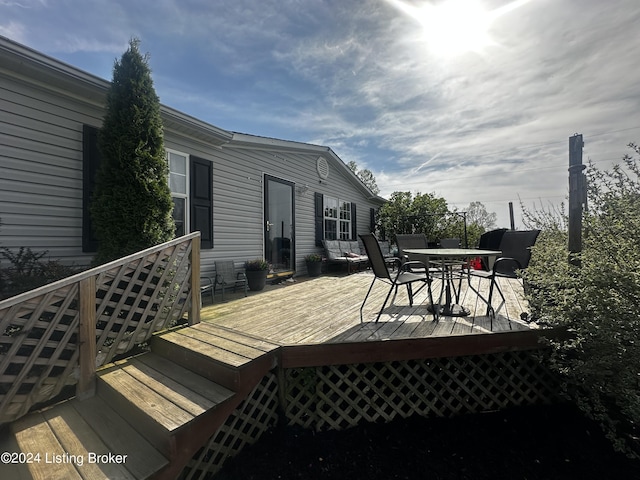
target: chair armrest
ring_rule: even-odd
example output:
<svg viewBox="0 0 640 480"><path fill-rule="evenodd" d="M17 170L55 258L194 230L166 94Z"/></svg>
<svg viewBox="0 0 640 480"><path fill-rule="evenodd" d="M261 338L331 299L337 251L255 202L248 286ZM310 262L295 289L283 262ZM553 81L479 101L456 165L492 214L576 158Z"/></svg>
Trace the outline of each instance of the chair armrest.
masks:
<svg viewBox="0 0 640 480"><path fill-rule="evenodd" d="M429 278L429 269L425 263L420 261L408 261L410 262L405 262L400 265L397 276L404 272L411 271L411 266L417 267L421 269L424 269L425 273L425 278Z"/></svg>
<svg viewBox="0 0 640 480"><path fill-rule="evenodd" d="M523 268L521 264L517 259L510 257L499 257L494 263L492 271L494 275L505 275L498 271L498 267L502 265L511 263L515 264L516 268L514 270L522 269Z"/></svg>

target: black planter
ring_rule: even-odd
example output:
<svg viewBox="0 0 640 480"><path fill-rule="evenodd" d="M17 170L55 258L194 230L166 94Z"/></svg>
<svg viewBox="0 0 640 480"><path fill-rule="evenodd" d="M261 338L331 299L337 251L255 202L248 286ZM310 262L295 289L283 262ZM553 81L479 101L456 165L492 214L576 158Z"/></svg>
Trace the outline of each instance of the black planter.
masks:
<svg viewBox="0 0 640 480"><path fill-rule="evenodd" d="M316 277L320 276L322 267L322 262L317 262L307 261L306 264L308 275L310 277Z"/></svg>
<svg viewBox="0 0 640 480"><path fill-rule="evenodd" d="M248 270L244 272L246 275L248 288L252 291L260 291L264 289L266 285L267 274L267 270Z"/></svg>

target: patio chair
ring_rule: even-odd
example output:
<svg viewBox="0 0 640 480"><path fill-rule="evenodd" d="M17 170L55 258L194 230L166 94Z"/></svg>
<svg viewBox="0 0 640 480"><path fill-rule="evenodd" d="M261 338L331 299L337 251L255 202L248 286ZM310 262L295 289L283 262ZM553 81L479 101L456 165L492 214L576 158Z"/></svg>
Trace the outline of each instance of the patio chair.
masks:
<svg viewBox="0 0 640 480"><path fill-rule="evenodd" d="M469 270L470 275L491 280L488 299L487 314L493 320L498 311L503 307L506 301L504 296L495 279L499 277L508 278L517 278L517 270L527 269L531 256L531 248L535 243L540 231L536 230L522 231L508 230L503 234L499 248L503 255L497 259L490 270ZM501 302L497 309L492 308L493 290L497 290L501 298Z"/></svg>
<svg viewBox="0 0 640 480"><path fill-rule="evenodd" d="M483 233L480 237L478 247L478 248L484 250L499 250L502 238L507 230L506 228L502 228L496 229ZM482 269L487 271L491 269L493 265L494 258L484 257L480 257Z"/></svg>
<svg viewBox="0 0 640 480"><path fill-rule="evenodd" d="M424 234L396 234L396 241L398 249L398 255L403 262L408 261L417 260L417 258L412 257L404 252L406 249L419 248L429 248L428 240Z"/></svg>
<svg viewBox="0 0 640 480"><path fill-rule="evenodd" d="M419 255L405 253L405 249L423 249L430 248L429 242L427 238L424 234L396 234L396 241L398 249L398 255L402 263L409 262L419 262L417 268L416 265L410 266L410 270L416 272L420 272L422 269L427 268L423 262L424 257ZM430 273L441 273L440 267L431 265L429 268Z"/></svg>
<svg viewBox="0 0 640 480"><path fill-rule="evenodd" d="M222 293L222 301L224 301L224 291L225 287L233 287L233 291L235 292L238 286L242 286L244 290L244 296L247 297L247 281L245 273L241 271L236 272L235 266L233 261L215 261L215 272L216 272L213 291L215 292L216 286L220 284Z"/></svg>
<svg viewBox="0 0 640 480"><path fill-rule="evenodd" d="M387 240L384 241L380 240L378 242L380 246L383 256L387 265L391 267L394 272L399 262L399 258L392 255L390 242ZM364 249L364 244L363 247Z"/></svg>
<svg viewBox="0 0 640 480"><path fill-rule="evenodd" d="M440 248L448 249L453 248L460 248L460 239L458 238L444 238L440 240Z"/></svg>
<svg viewBox="0 0 640 480"><path fill-rule="evenodd" d="M397 292L398 287L402 285L406 286L410 304L412 307L414 295L418 293L423 287L427 286L431 303L433 305L433 300L431 288L431 280L428 269L422 262L405 262L399 267L397 272L392 276L388 268L379 244L376 238L373 234L359 235L363 242L370 264L374 277L360 308L360 319L363 324L363 309L376 281L379 280L389 284L390 288L387 294L375 321L377 323L393 291ZM420 264L422 273L409 272L410 266ZM412 287L417 281L423 284L414 294ZM437 309L434 309L434 319L437 320Z"/></svg>
<svg viewBox="0 0 640 480"><path fill-rule="evenodd" d="M214 301L214 282L212 278L207 276L200 277L201 307L202 305L204 295L208 292L211 296L212 304Z"/></svg>

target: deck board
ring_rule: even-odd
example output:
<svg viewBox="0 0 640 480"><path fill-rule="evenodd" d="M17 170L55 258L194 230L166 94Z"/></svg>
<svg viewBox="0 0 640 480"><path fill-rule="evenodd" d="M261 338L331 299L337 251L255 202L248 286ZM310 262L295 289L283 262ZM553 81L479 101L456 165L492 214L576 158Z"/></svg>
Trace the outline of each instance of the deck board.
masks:
<svg viewBox="0 0 640 480"><path fill-rule="evenodd" d="M228 364L235 367L241 366L249 362L251 359L228 350L194 337L190 334L186 334L186 329L168 333L162 335L162 339L175 343L191 351L214 359L220 362Z"/></svg>
<svg viewBox="0 0 640 480"><path fill-rule="evenodd" d="M209 333L218 337L251 347L256 350L266 353L270 352L280 347L282 345L266 341L260 338L237 333L238 332L209 323L202 323L194 326L194 328L209 332Z"/></svg>
<svg viewBox="0 0 640 480"><path fill-rule="evenodd" d="M126 479L135 479L136 477L125 467L126 461L121 464L113 462L97 463L89 463L89 453L101 455L116 454L131 456L128 452L116 452L108 447L104 443L69 402L61 403L57 408L44 411L43 415L66 452L71 456L82 457L82 465L77 465L77 469L84 479L111 479L115 478Z"/></svg>
<svg viewBox="0 0 640 480"><path fill-rule="evenodd" d="M196 416L166 399L152 388L133 376L124 369L117 366L108 371L99 374L100 380L107 384L129 402L137 407L139 411L151 417L155 423L162 427L166 432L171 432L178 429L192 420Z"/></svg>
<svg viewBox="0 0 640 480"><path fill-rule="evenodd" d="M152 354L145 354L136 358L136 361L152 368L157 371L162 373L174 382L178 383L183 387L205 399L209 409L210 408L232 397L234 392L215 383L207 380L191 371L181 367L173 362L163 357Z"/></svg>
<svg viewBox="0 0 640 480"><path fill-rule="evenodd" d="M19 451L31 454L40 454L40 461L34 461L27 466L34 479L50 479L54 478L75 479L82 479L81 475L72 463L51 463L46 460L46 454L51 458L64 458L66 452L48 423L41 413L36 413L21 418L13 423L12 427L16 441L20 447Z"/></svg>
<svg viewBox="0 0 640 480"><path fill-rule="evenodd" d="M479 334L491 332L491 323L486 314L486 306L463 280L459 302L471 311L471 315L464 317L441 316L436 323L427 307L430 303L428 289L424 289L414 296L414 305L410 306L405 288L399 288L383 311L378 323L374 320L389 289L388 284L376 281L363 311L364 323L360 324L360 306L373 279L371 272L363 272L342 277L324 276L251 296L205 307L200 314L204 324L209 323L217 327L262 339L273 344L284 345L310 344L329 342L356 342L403 338L415 338L435 336ZM528 309L523 295L521 281L516 279L497 279L507 301L493 321L493 332L529 329L533 328L520 320L520 314ZM485 279L472 278L473 285L487 299L490 282ZM437 301L440 294L442 284L439 278L432 281L433 298Z"/></svg>
<svg viewBox="0 0 640 480"><path fill-rule="evenodd" d="M126 464L128 470L137 478L146 478L168 463L167 459L145 440L140 433L133 429L131 425L126 421L101 398L97 396L83 401L75 400L71 402L75 409L91 427L95 431L100 433L100 437L113 453L121 453L136 452L128 460Z"/></svg>
<svg viewBox="0 0 640 480"><path fill-rule="evenodd" d="M217 403L191 390L183 385L160 372L139 361L133 360L122 367L122 370L130 375L137 380L181 409L187 412L195 417L214 407Z"/></svg>

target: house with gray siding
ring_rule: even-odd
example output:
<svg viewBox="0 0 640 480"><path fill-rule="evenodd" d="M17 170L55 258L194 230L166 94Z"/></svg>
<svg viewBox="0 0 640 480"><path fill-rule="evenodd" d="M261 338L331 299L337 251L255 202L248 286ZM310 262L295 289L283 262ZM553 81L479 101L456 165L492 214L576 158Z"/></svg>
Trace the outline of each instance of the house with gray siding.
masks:
<svg viewBox="0 0 640 480"><path fill-rule="evenodd" d="M304 255L321 251L322 239L356 239L358 234L371 231L375 212L386 200L373 194L329 147L226 131L164 105L161 109L177 233L201 232L202 271L205 275L213 272L215 260L233 260L240 265L246 259L266 257L277 271L305 274ZM76 265L89 265L97 244L92 234L89 206L95 172L101 160L96 141L105 111L105 100L109 82L0 36L0 247L15 249L25 245L37 252L47 250L49 258Z"/></svg>

